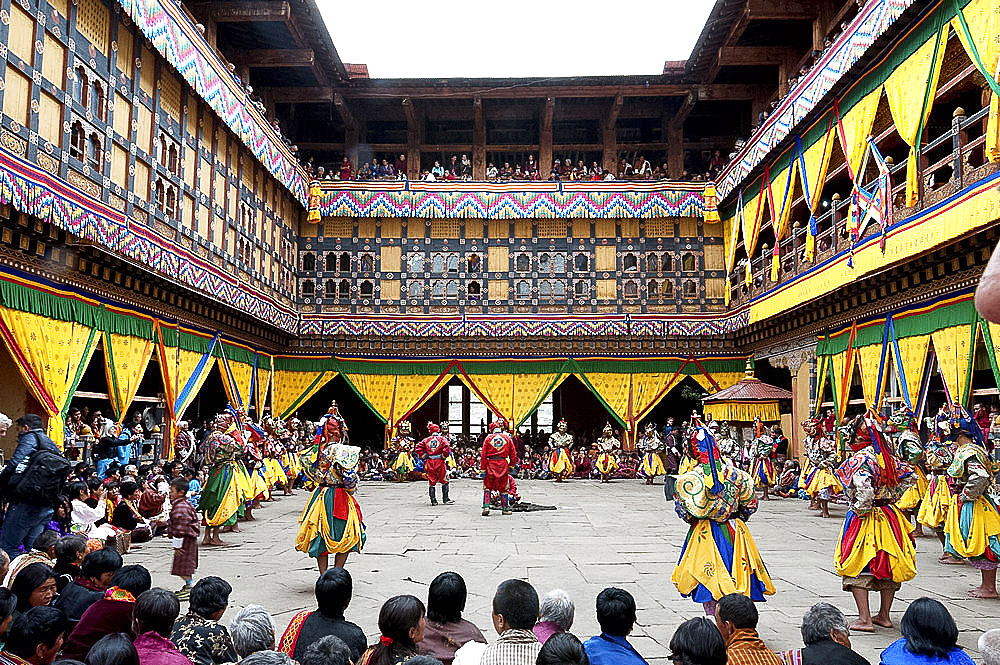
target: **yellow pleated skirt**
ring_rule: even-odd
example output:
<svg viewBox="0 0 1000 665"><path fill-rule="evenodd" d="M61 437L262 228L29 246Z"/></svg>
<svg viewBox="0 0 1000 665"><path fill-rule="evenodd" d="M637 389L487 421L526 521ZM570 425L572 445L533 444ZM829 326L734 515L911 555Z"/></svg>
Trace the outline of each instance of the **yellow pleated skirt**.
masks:
<svg viewBox="0 0 1000 665"><path fill-rule="evenodd" d="M243 502L252 500L255 496L252 492L252 487L250 477L245 466L241 461L235 462L237 484L239 491L239 500Z"/></svg>
<svg viewBox="0 0 1000 665"><path fill-rule="evenodd" d="M682 475L695 469L699 466L698 462L694 458L685 455L682 459L679 468L678 475Z"/></svg>
<svg viewBox="0 0 1000 665"><path fill-rule="evenodd" d="M863 574L882 573L876 577L890 579L885 568L891 569L891 580L900 583L913 579L916 575L915 547L911 535L913 528L894 505L876 507L865 516L849 512L835 552L835 565L837 573L843 577L857 577Z"/></svg>
<svg viewBox="0 0 1000 665"><path fill-rule="evenodd" d="M1000 515L995 505L986 496L980 496L972 502L962 502L958 496L952 496L944 527L946 542L945 548L947 552L967 559L988 558L995 562L1000 556Z"/></svg>
<svg viewBox="0 0 1000 665"><path fill-rule="evenodd" d="M829 469L823 468L818 468L805 490L808 495L814 498L823 490L829 488L835 493L843 492L843 486L833 473Z"/></svg>
<svg viewBox="0 0 1000 665"><path fill-rule="evenodd" d="M574 472L574 467L565 448L558 448L550 453L550 472L554 474L568 474Z"/></svg>
<svg viewBox="0 0 1000 665"><path fill-rule="evenodd" d="M641 470L644 475L648 477L653 477L666 474L661 454L654 452L650 452L643 455Z"/></svg>
<svg viewBox="0 0 1000 665"><path fill-rule="evenodd" d="M920 467L914 467L914 475L916 479L916 484L907 489L897 502L897 506L902 510L909 511L916 509L919 507L927 491L929 483L927 476Z"/></svg>
<svg viewBox="0 0 1000 665"><path fill-rule="evenodd" d="M612 455L608 453L602 453L598 455L596 462L596 467L601 474L609 474L618 468L618 464Z"/></svg>
<svg viewBox="0 0 1000 665"><path fill-rule="evenodd" d="M951 490L944 476L938 475L932 475L928 480L928 485L918 511L917 519L921 524L931 528L937 528L943 525L947 517L948 510L951 500Z"/></svg>
<svg viewBox="0 0 1000 665"><path fill-rule="evenodd" d="M730 593L739 593L757 601L763 600L763 595L773 595L775 590L771 579L748 528L742 520L732 519L723 523L715 523L707 519L698 521L692 525L686 540L682 554L672 574L672 582L682 595L691 596L698 602L717 600Z"/></svg>

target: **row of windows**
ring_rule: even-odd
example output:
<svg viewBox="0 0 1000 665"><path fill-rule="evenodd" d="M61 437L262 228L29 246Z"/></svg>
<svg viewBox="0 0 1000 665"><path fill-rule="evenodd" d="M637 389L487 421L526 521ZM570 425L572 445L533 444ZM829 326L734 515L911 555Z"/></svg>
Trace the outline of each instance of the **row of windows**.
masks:
<svg viewBox="0 0 1000 665"><path fill-rule="evenodd" d="M459 273L460 259L458 253L436 253L430 257L431 273ZM324 259L323 268L326 272L351 272L355 263L349 252L329 252ZM566 271L567 257L560 253L542 253L537 256L537 267L539 272L558 273ZM670 253L650 253L645 256L644 261L647 272L672 272L674 263ZM426 270L428 261L424 254L408 254L406 265L409 272L421 273ZM530 272L532 268L532 256L526 253L515 254L514 267L515 272ZM622 256L622 269L627 272L639 270L640 260L636 253L628 252ZM465 260L466 272L475 273L483 269L482 259L479 254L469 254ZM591 262L588 254L579 253L572 258L574 271L589 271ZM680 267L682 271L697 271L697 258L692 252L681 256ZM374 272L374 254L360 254L358 264L361 272ZM301 268L308 273L317 270L317 259L314 253L304 253ZM509 267L505 266L502 271L506 271Z"/></svg>
<svg viewBox="0 0 1000 665"><path fill-rule="evenodd" d="M567 286L565 282L557 280L541 280L537 287L537 296L543 298L563 298L567 296ZM431 283L430 294L432 298L457 298L459 294L459 282L455 280L436 280ZM648 280L646 284L646 298L651 299L674 298L674 287L671 281ZM326 281L324 287L324 298L351 299L351 285L348 279ZM428 289L422 282L412 282L407 285L403 298L424 299ZM531 298L534 290L528 280L520 280L515 283L514 291L517 298L522 299ZM697 282L687 279L681 287L677 297L696 298L699 290ZM638 280L626 280L623 284L623 293L625 298L639 298L640 286ZM483 284L478 281L471 281L466 284L465 295L472 300L483 295ZM364 280L359 283L358 293L360 298L374 298L374 281ZM575 281L572 290L575 297L585 297L590 294L591 286L588 281ZM311 280L304 280L302 284L303 297L312 297L316 295L316 284Z"/></svg>

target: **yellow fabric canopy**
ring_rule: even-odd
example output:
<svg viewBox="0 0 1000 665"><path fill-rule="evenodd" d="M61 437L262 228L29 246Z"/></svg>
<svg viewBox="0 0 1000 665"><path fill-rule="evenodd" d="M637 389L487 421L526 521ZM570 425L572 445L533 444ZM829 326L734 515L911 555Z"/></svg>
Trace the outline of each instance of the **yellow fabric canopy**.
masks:
<svg viewBox="0 0 1000 665"><path fill-rule="evenodd" d="M283 419L290 418L301 405L336 376L338 372L330 370L306 371L274 370L272 377L272 409L274 414Z"/></svg>
<svg viewBox="0 0 1000 665"><path fill-rule="evenodd" d="M718 372L711 375L712 380L714 380L718 387L714 386L708 376L701 374L695 374L690 376L710 394L723 390L734 385L747 376L745 372Z"/></svg>
<svg viewBox="0 0 1000 665"><path fill-rule="evenodd" d="M399 420L426 400L450 379L450 374L435 375L431 374L426 375L412 374L403 375L385 374L363 374L351 373L343 376L386 424L393 427Z"/></svg>
<svg viewBox="0 0 1000 665"><path fill-rule="evenodd" d="M584 382L615 416L619 422L625 424L628 420L629 396L629 389L631 381L631 374L625 373L588 372L583 374L577 373L576 376Z"/></svg>
<svg viewBox="0 0 1000 665"><path fill-rule="evenodd" d="M885 385L885 374L888 368L888 364L883 362L883 352L885 348L879 343L855 349L857 356L857 362L861 375L862 388L866 407L876 409L880 408Z"/></svg>
<svg viewBox="0 0 1000 665"><path fill-rule="evenodd" d="M154 341L126 335L111 333L103 334L105 375L107 379L109 399L119 424L123 422L130 406L137 392L153 351Z"/></svg>
<svg viewBox="0 0 1000 665"><path fill-rule="evenodd" d="M273 358L269 355L258 352L256 374L255 397L255 404L258 414L263 414L267 401L268 392L270 387L273 369Z"/></svg>
<svg viewBox="0 0 1000 665"><path fill-rule="evenodd" d="M961 11L974 43L969 43L957 17L952 19L951 24L955 29L969 57L974 60L972 47L974 46L986 70L994 75L995 80L1000 80L997 75L1000 56L1000 11L995 0L973 0ZM988 116L986 138L986 153L990 161L1000 161L1000 103L996 94L991 94L990 109Z"/></svg>
<svg viewBox="0 0 1000 665"><path fill-rule="evenodd" d="M743 217L741 224L745 250L749 259L753 256L759 235L764 208L766 203L762 189L744 206ZM751 278L748 261L748 269L746 273L746 283L750 284Z"/></svg>
<svg viewBox="0 0 1000 665"><path fill-rule="evenodd" d="M850 166L851 174L856 178L867 147L867 142L872 130L876 113L882 92L882 87L878 87L859 101L848 111L842 114L843 136L841 134L842 148Z"/></svg>
<svg viewBox="0 0 1000 665"><path fill-rule="evenodd" d="M969 395L971 372L974 324L964 324L934 331L931 336L935 352L940 368L942 377L952 400L965 405Z"/></svg>
<svg viewBox="0 0 1000 665"><path fill-rule="evenodd" d="M853 372L855 364L855 357L851 349L830 356L833 372L833 387L838 413L838 420L843 420L846 410L850 386L853 378Z"/></svg>
<svg viewBox="0 0 1000 665"><path fill-rule="evenodd" d="M217 361L219 370L222 375L224 389L228 400L234 407L246 409L250 400L250 386L253 378L254 368L251 364L234 361L219 357Z"/></svg>
<svg viewBox="0 0 1000 665"><path fill-rule="evenodd" d="M44 408L48 417L47 433L59 447L63 446L65 425L63 420L73 395L96 347L97 337L96 330L78 323L62 321L0 306L0 320L3 324L4 341L28 388Z"/></svg>
<svg viewBox="0 0 1000 665"><path fill-rule="evenodd" d="M798 170L798 160L792 159L787 167L781 170L771 181L771 196L769 203L772 227L775 235L775 242L772 255L771 280L777 282L780 268L779 242L786 236L792 205L792 199L795 191L796 177Z"/></svg>
<svg viewBox="0 0 1000 665"><path fill-rule="evenodd" d="M706 418L710 416L717 421L740 422L752 422L759 416L762 421L780 421L781 417L778 401L758 402L736 402L726 401L724 402L711 402L704 405L704 414Z"/></svg>
<svg viewBox="0 0 1000 665"><path fill-rule="evenodd" d="M891 73L884 83L884 90L895 127L900 136L910 147L907 166L906 206L916 206L918 195L918 180L917 147L920 132L930 114L947 43L948 31L947 27L929 39Z"/></svg>
<svg viewBox="0 0 1000 665"><path fill-rule="evenodd" d="M907 405L915 412L918 406L917 402L926 376L927 360L930 339L930 335L918 335L897 340L902 366L898 364L893 356L893 361L896 366L897 380L903 386L904 384L911 403Z"/></svg>
<svg viewBox="0 0 1000 665"><path fill-rule="evenodd" d="M805 173L803 173L800 165L799 175L804 193L807 188L811 197L808 203L810 213L815 213L822 199L823 188L833 149L835 138L836 128L832 126L822 138L803 150L802 157ZM806 237L805 260L813 261L815 254L815 237L810 231Z"/></svg>
<svg viewBox="0 0 1000 665"><path fill-rule="evenodd" d="M460 375L463 382L472 390L479 393L494 407L499 410L498 415L504 418L512 428L519 427L539 405L568 375L564 373L520 374L485 374L465 373Z"/></svg>

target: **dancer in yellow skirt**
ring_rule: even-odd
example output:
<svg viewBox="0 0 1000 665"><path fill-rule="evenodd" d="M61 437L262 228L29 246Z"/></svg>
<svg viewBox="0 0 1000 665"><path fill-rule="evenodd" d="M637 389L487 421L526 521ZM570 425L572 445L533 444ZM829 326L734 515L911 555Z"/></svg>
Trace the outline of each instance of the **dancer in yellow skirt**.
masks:
<svg viewBox="0 0 1000 665"><path fill-rule="evenodd" d="M609 482L609 477L618 467L618 463L613 454L622 447L618 439L614 437L612 426L608 422L603 430L602 435L595 444L598 453L596 461L596 467L601 475L601 483Z"/></svg>
<svg viewBox="0 0 1000 665"><path fill-rule="evenodd" d="M919 436L917 421L909 407L904 405L891 416L887 424L886 430L889 435L894 437L896 455L912 467L915 483L897 500L897 506L909 523L913 518L927 490L928 482L924 469L925 461L925 447ZM914 537L924 536L920 522L915 521Z"/></svg>
<svg viewBox="0 0 1000 665"><path fill-rule="evenodd" d="M689 445L699 454L697 468L678 476L674 495L676 511L690 526L678 563L672 574L672 581L681 594L703 604L706 614L714 615L716 602L728 593L739 593L761 603L766 595L772 595L776 592L745 521L757 510L757 498L752 478L743 470L724 464L713 434L694 417Z"/></svg>
<svg viewBox="0 0 1000 665"><path fill-rule="evenodd" d="M399 482L407 480L409 473L413 471L415 467L412 456L415 444L410 421L404 421L399 424L397 435L388 442L388 449L390 454L389 467L395 474L395 480Z"/></svg>
<svg viewBox="0 0 1000 665"><path fill-rule="evenodd" d="M568 432L568 422L564 419L560 419L548 442L552 449L548 460L550 473L555 476L557 482L561 482L574 472L574 466L570 458L574 436Z"/></svg>
<svg viewBox="0 0 1000 665"><path fill-rule="evenodd" d="M240 446L234 438L225 432L230 426L232 418L229 414L219 414L213 423L213 428L203 447L205 462L210 468L209 478L205 484L198 507L203 511L205 520L207 526L203 546L220 546L225 544L219 537L219 530L223 527L235 527L238 518L243 514L243 504L238 482L235 458L240 452Z"/></svg>
<svg viewBox="0 0 1000 665"><path fill-rule="evenodd" d="M920 524L933 530L942 547L939 563L954 565L964 565L964 561L960 558L952 556L944 549L945 543L944 527L952 497L952 491L946 471L954 459L955 447L948 439L946 433L950 416L943 406L936 416L925 419L931 434L925 448L925 461L928 471L928 483L917 513L917 520Z"/></svg>
<svg viewBox="0 0 1000 665"><path fill-rule="evenodd" d="M763 499L768 501L770 488L775 482L776 478L773 461L774 454L776 446L773 438L759 416L754 420L754 438L751 445L752 463L752 469L751 473L757 488L763 491Z"/></svg>
<svg viewBox="0 0 1000 665"><path fill-rule="evenodd" d="M823 518L830 518L828 503L833 496L843 491L843 486L834 474L838 461L838 456L835 442L827 436L825 430L818 419L812 418L801 423L806 435L803 441L811 470L804 488Z"/></svg>
<svg viewBox="0 0 1000 665"><path fill-rule="evenodd" d="M360 507L354 496L358 482L357 470L360 448L341 443L347 433L341 427L342 418L323 419L315 463L308 474L317 485L302 513L295 548L315 558L321 575L328 567L330 553L334 554L334 566L343 567L350 552L361 552L366 538Z"/></svg>
<svg viewBox="0 0 1000 665"><path fill-rule="evenodd" d="M652 485L655 477L659 475L666 475L664 460L665 444L660 438L656 430L656 425L651 422L646 425L643 435L637 442L637 446L642 455L641 471L646 478L646 485Z"/></svg>
<svg viewBox="0 0 1000 665"><path fill-rule="evenodd" d="M1000 514L995 503L987 492L1000 468L992 459L987 449L981 428L963 407L956 405L952 409L948 438L958 445L954 460L946 471L955 485L945 525L945 550L950 555L964 558L981 573L981 584L969 590L968 595L977 598L997 598L996 578L1000 557Z"/></svg>
<svg viewBox="0 0 1000 665"><path fill-rule="evenodd" d="M860 415L851 423L849 443L854 452L835 472L844 487L849 507L835 554L836 571L842 577L843 590L852 592L860 616L849 628L862 632L874 632L876 625L891 628L890 610L896 592L903 582L913 579L916 574L915 549L910 526L894 503L907 488L877 412L871 409L867 414ZM881 603L878 613L872 617L869 601L869 591L879 591Z"/></svg>

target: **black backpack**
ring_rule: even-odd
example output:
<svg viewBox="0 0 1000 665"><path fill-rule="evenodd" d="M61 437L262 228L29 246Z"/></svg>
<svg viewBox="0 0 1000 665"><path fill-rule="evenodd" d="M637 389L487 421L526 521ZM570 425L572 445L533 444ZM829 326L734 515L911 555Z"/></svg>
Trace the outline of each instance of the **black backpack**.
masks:
<svg viewBox="0 0 1000 665"><path fill-rule="evenodd" d="M59 502L59 496L64 494L67 478L71 469L71 463L58 452L47 449L39 449L34 451L25 459L23 471L14 473L10 478L7 488L7 496L11 502L42 506L56 506Z"/></svg>

